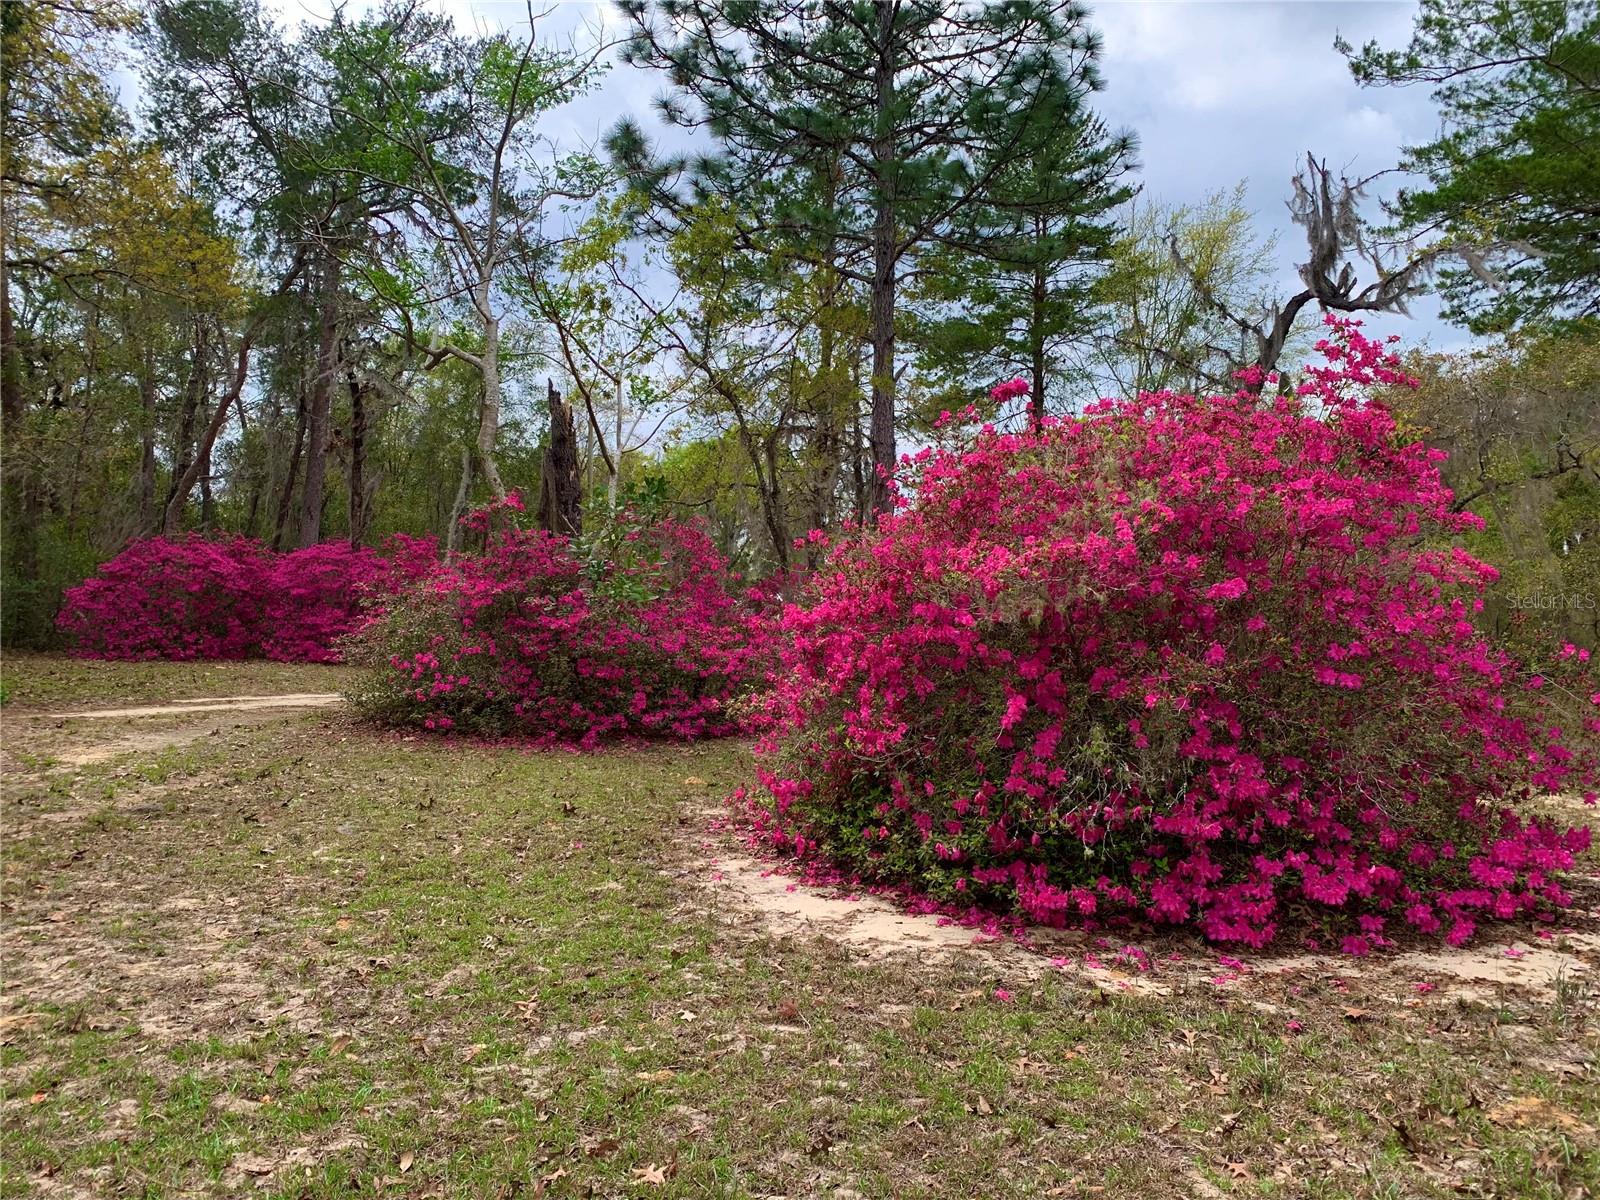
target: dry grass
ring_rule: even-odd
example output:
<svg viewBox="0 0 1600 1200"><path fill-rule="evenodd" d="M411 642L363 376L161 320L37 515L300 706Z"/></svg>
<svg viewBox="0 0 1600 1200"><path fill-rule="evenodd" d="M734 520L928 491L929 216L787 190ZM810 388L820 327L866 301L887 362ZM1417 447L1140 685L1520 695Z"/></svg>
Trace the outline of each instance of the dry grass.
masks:
<svg viewBox="0 0 1600 1200"><path fill-rule="evenodd" d="M1576 1196L1598 1191L1595 997L1585 972L1593 917L1574 918L1561 979L1460 983L1449 970L1403 961L1260 958L1233 972L1192 941L1153 944L1162 995L1123 988L1020 950L866 946L820 915L785 913L786 891L735 875L736 843L708 826L707 804L744 780L748 758L742 745L535 754L373 734L328 711L170 717L94 723L30 717L8 705L3 906L6 983L0 1014L5 1195L542 1196ZM270 691L261 665L186 669L8 659L13 702L75 704ZM1074 959L1115 954L1082 937L1065 941ZM278 690L319 691L300 669L287 669Z"/></svg>

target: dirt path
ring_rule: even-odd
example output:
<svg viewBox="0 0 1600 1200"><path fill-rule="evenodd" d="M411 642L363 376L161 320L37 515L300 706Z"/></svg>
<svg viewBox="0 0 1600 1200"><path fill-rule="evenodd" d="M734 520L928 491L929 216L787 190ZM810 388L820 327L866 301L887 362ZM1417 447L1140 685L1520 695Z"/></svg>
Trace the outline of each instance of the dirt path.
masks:
<svg viewBox="0 0 1600 1200"><path fill-rule="evenodd" d="M73 770L105 763L133 754L154 754L191 745L203 739L219 737L228 730L289 717L296 712L339 705L342 696L331 692L295 692L178 699L167 703L87 709L6 711L5 720L13 736L7 738L8 745L48 746L44 756L26 762L7 752L0 760L8 790L61 768Z"/></svg>
<svg viewBox="0 0 1600 1200"><path fill-rule="evenodd" d="M338 704L342 698L336 693L295 693L269 696L241 696L191 699L165 704L19 715L65 719L69 718L124 719L177 715L204 712L243 712L282 708L319 708Z"/></svg>

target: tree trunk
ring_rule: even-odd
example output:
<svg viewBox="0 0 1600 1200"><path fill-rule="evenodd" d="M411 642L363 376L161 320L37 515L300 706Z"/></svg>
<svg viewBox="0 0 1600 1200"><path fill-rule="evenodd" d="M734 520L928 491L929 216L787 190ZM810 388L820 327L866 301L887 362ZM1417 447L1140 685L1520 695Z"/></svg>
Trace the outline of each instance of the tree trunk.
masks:
<svg viewBox="0 0 1600 1200"><path fill-rule="evenodd" d="M311 388L308 416L304 482L302 487L297 539L297 546L306 547L320 542L333 392L339 365L339 307L341 263L330 253L324 262L319 311L319 337L316 369Z"/></svg>
<svg viewBox="0 0 1600 1200"><path fill-rule="evenodd" d="M366 433L366 409L364 399L364 388L355 370L350 370L347 375L351 403L350 458L348 477L349 539L352 548L358 548L364 543L369 519L367 508L367 493L365 475Z"/></svg>
<svg viewBox="0 0 1600 1200"><path fill-rule="evenodd" d="M581 535L582 517L582 498L576 428L571 406L563 400L551 381L547 381L547 398L550 420L549 445L544 454L538 515L541 527L555 534L576 537Z"/></svg>
<svg viewBox="0 0 1600 1200"><path fill-rule="evenodd" d="M502 400L498 358L500 331L500 321L491 308L488 279L482 279L474 290L473 299L484 332L484 343L481 353L483 392L477 441L477 457L485 478L496 500L504 500L507 494L496 463L495 456Z"/></svg>
<svg viewBox="0 0 1600 1200"><path fill-rule="evenodd" d="M154 342L147 344L142 355L139 383L141 406L141 451L137 501L138 511L137 536L148 536L156 530L159 519L155 499L157 465L156 460L157 388Z"/></svg>
<svg viewBox="0 0 1600 1200"><path fill-rule="evenodd" d="M215 501L212 486L212 459L210 447L197 464L199 471L198 481L201 495L201 505L200 518L201 528L208 531L214 528L216 523Z"/></svg>
<svg viewBox="0 0 1600 1200"><path fill-rule="evenodd" d="M307 426L307 402L304 376L302 372L296 388L296 414L294 435L284 481L278 498L273 541L273 548L280 551L285 548L293 505L293 498L302 456Z"/></svg>
<svg viewBox="0 0 1600 1200"><path fill-rule="evenodd" d="M1029 332L1031 345L1032 369L1031 392L1029 400L1031 425L1037 430L1045 415L1045 306L1047 294L1047 283L1043 264L1036 264L1033 271L1031 326ZM1035 218L1036 241L1042 239L1041 221Z"/></svg>
<svg viewBox="0 0 1600 1200"><path fill-rule="evenodd" d="M853 371L852 454L851 458L854 506L854 521L858 527L865 523L868 499L868 486L863 466L864 432L862 427L860 397L861 353L862 347L858 344L854 356Z"/></svg>
<svg viewBox="0 0 1600 1200"><path fill-rule="evenodd" d="M198 317L195 321L190 366L174 445L173 468L162 520L162 533L170 537L179 531L189 495L197 476L199 455L196 446L196 426L209 384L207 376L207 326Z"/></svg>
<svg viewBox="0 0 1600 1200"><path fill-rule="evenodd" d="M459 552L462 542L462 519L466 511L472 485L474 457L470 449L463 446L461 454L461 470L459 484L450 515L447 537L447 553L452 554Z"/></svg>
<svg viewBox="0 0 1600 1200"><path fill-rule="evenodd" d="M228 414L239 400L248 377L253 341L259 329L259 322L253 321L241 335L236 360L235 373L228 392L219 398L206 428L201 434L193 461L184 471L175 475L162 523L163 532L170 536L178 531L182 515L203 465L209 463L213 448Z"/></svg>
<svg viewBox="0 0 1600 1200"><path fill-rule="evenodd" d="M18 360L14 321L9 290L9 272L7 268L8 246L11 216L4 202L4 189L0 189L0 414L8 424L18 419L22 414L21 366Z"/></svg>
<svg viewBox="0 0 1600 1200"><path fill-rule="evenodd" d="M620 475L621 459L624 438L623 427L624 418L623 411L625 392L625 378L619 369L615 392L614 453L612 461L612 468L608 482L608 507L613 512L617 510Z"/></svg>
<svg viewBox="0 0 1600 1200"><path fill-rule="evenodd" d="M879 194L872 234L873 270L869 302L869 327L873 355L871 385L871 410L868 434L873 470L867 482L869 518L875 521L878 515L893 508L889 481L896 464L895 409L895 379L896 205L892 133L895 62L893 47L895 6L887 3L878 5L878 58L875 71L875 102L877 131L871 148Z"/></svg>
<svg viewBox="0 0 1600 1200"><path fill-rule="evenodd" d="M833 523L835 498L842 466L843 408L849 382L841 376L838 347L837 309L839 282L836 241L830 237L824 247L820 301L818 380L813 406L812 471L809 521L812 529L827 531ZM817 569L826 553L824 545L807 540L806 557L808 568ZM828 171L825 202L830 210L835 203L838 178L836 165Z"/></svg>

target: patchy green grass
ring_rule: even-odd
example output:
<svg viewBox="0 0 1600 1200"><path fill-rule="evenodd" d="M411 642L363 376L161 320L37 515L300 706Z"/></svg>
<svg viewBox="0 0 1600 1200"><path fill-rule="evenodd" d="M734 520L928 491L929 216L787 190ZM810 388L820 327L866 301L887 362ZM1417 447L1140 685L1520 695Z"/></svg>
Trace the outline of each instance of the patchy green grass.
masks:
<svg viewBox="0 0 1600 1200"><path fill-rule="evenodd" d="M236 695L267 695L298 692L338 692L353 675L353 669L337 666L256 661L231 663L199 662L105 662L39 654L8 652L0 662L0 701L8 707L95 707Z"/></svg>
<svg viewBox="0 0 1600 1200"><path fill-rule="evenodd" d="M1594 995L1576 979L1544 999L1505 989L1479 997L1394 999L1406 983L1324 969L1256 973L1225 989L1194 972L1164 996L1108 993L1048 968L1014 979L1007 960L978 951L924 964L902 956L873 960L821 936L774 937L748 915L715 910L705 884L722 849L696 812L745 780L748 752L740 744L541 754L371 733L326 712L281 715L159 748L160 722L140 722L141 742L100 761L63 766L52 753L50 722L8 724L7 841L2 892L7 979L0 1015L4 1194L163 1195L249 1191L268 1196L940 1196L1566 1196L1597 1192ZM117 665L11 659L7 676L34 703L165 698L158 673ZM194 695L267 692L260 664L217 667ZM295 672L281 690L327 690Z"/></svg>

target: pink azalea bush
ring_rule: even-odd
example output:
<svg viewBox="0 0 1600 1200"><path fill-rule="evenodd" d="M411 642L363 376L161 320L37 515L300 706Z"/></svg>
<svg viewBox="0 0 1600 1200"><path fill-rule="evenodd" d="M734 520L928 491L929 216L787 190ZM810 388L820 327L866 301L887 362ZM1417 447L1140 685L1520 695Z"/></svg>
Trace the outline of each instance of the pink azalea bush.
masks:
<svg viewBox="0 0 1600 1200"><path fill-rule="evenodd" d="M242 536L215 540L196 534L175 538L155 537L135 542L66 594L56 623L75 652L86 657L121 659L238 659L264 657L281 661L335 662L340 660L340 643L368 618L368 609L433 569L438 550L432 538L395 537L379 551L331 542L280 554Z"/></svg>
<svg viewBox="0 0 1600 1200"><path fill-rule="evenodd" d="M330 542L275 556L268 572L269 590L264 598L261 649L265 657L279 661L336 662L340 660L338 641L352 631L360 614L360 605L366 585L378 572L378 555L368 547L353 548L346 542Z"/></svg>
<svg viewBox="0 0 1600 1200"><path fill-rule="evenodd" d="M1559 790L1594 798L1600 694L1587 654L1569 646L1535 672L1488 644L1471 620L1493 570L1452 544L1477 518L1455 511L1431 450L1398 442L1394 420L1367 392L1404 381L1395 355L1337 322L1318 366L1294 396L1145 394L1017 433L983 428L967 446L927 450L906 463L911 496L871 534L842 544L782 622L785 637L758 762L763 794L753 811L760 837L809 861L824 857L871 881L915 887L937 902L968 901L1052 925L1130 916L1195 925L1209 938L1264 945L1286 921L1324 926L1359 954L1408 927L1462 943L1481 920L1544 912L1568 902L1559 875L1589 843L1589 832L1516 812L1514 801Z"/></svg>
<svg viewBox="0 0 1600 1200"><path fill-rule="evenodd" d="M116 659L238 659L259 655L269 553L259 543L245 538L209 539L197 535L177 538L156 537L134 542L87 579L65 593L56 624L76 653L86 657Z"/></svg>
<svg viewBox="0 0 1600 1200"><path fill-rule="evenodd" d="M520 736L590 747L611 736L652 736L688 739L730 733L738 726L733 711L749 680L751 614L736 596L725 562L699 527L664 518L651 524L619 522L611 536L582 553L565 538L511 527L495 532L487 520L473 526L490 530L483 552L460 555L397 597L363 636L363 658L374 668L355 698L362 712L385 723L496 736Z"/></svg>

